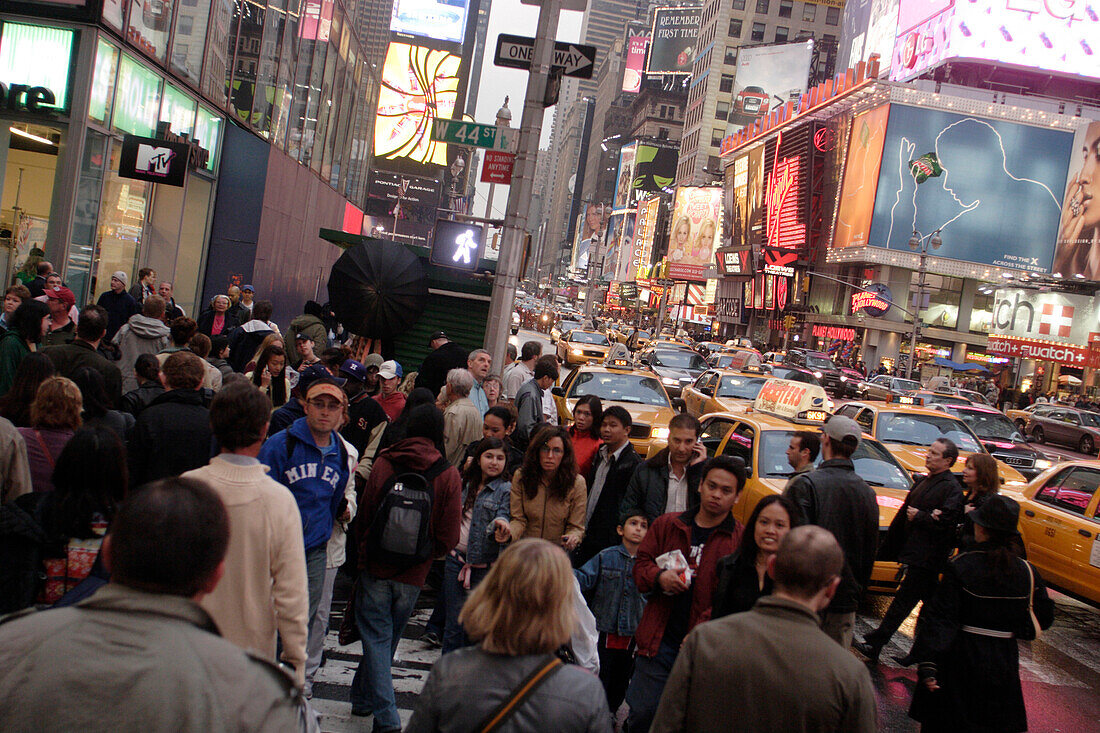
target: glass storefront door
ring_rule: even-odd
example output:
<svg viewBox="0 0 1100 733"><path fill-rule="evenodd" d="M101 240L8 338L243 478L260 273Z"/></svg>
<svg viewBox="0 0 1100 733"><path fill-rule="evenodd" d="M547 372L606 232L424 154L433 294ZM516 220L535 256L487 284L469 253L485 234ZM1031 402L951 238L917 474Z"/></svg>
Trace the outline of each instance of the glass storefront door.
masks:
<svg viewBox="0 0 1100 733"><path fill-rule="evenodd" d="M137 259L142 244L152 185L141 181L118 177L121 145L115 140L111 146L109 167L105 178L98 225L98 238L91 268L92 278L89 290L91 301L97 299L99 295L109 289L111 274L120 270L126 273L131 280L137 271Z"/></svg>
<svg viewBox="0 0 1100 733"><path fill-rule="evenodd" d="M0 265L6 284L16 275L26 282L34 278L36 265L44 259L47 230L49 226L59 147L62 139L63 130L54 126L0 121L0 171L4 175L0 182L0 241L11 246L0 249Z"/></svg>

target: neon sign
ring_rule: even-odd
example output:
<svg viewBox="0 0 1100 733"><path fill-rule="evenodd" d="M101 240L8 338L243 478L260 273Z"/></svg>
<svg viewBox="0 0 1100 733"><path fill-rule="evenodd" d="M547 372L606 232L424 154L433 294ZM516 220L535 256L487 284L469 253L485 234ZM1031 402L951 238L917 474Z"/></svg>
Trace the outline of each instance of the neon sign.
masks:
<svg viewBox="0 0 1100 733"><path fill-rule="evenodd" d="M764 253L764 270L769 273L786 276L794 275L791 267L798 258L798 249L806 243L806 228L800 208L801 155L779 158L779 152L782 146L782 133L777 140L773 166L768 178L765 193L767 247Z"/></svg>
<svg viewBox="0 0 1100 733"><path fill-rule="evenodd" d="M872 284L867 287L865 291L854 292L851 297L851 312L855 313L862 309L869 315L876 317L880 317L889 311L894 297L887 286L880 284Z"/></svg>
<svg viewBox="0 0 1100 733"><path fill-rule="evenodd" d="M812 327L812 332L813 336L821 338L848 341L854 341L856 337L855 328L834 326L829 326L818 324Z"/></svg>

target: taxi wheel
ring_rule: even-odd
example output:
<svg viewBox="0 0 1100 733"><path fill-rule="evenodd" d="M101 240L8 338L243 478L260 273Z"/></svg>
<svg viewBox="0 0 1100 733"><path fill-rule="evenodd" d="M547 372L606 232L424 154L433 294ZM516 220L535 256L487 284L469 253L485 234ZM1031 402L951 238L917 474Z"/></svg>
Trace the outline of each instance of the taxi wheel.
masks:
<svg viewBox="0 0 1100 733"><path fill-rule="evenodd" d="M1079 445L1079 452L1090 455L1095 453L1095 445L1093 439L1089 436L1086 435L1081 438Z"/></svg>
<svg viewBox="0 0 1100 733"><path fill-rule="evenodd" d="M1042 427L1036 427L1033 431L1033 437L1041 444L1045 443L1045 435Z"/></svg>

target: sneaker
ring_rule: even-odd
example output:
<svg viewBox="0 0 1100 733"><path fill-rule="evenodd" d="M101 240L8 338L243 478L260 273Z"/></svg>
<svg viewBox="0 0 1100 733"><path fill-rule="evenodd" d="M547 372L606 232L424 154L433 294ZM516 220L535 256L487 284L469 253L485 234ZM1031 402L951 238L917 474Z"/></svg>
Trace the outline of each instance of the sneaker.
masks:
<svg viewBox="0 0 1100 733"><path fill-rule="evenodd" d="M351 711L351 715L357 717L368 717L372 715L372 711L363 709L358 709L353 707Z"/></svg>
<svg viewBox="0 0 1100 733"><path fill-rule="evenodd" d="M431 648L441 648L442 644L439 635L432 631L427 631L419 639Z"/></svg>
<svg viewBox="0 0 1100 733"><path fill-rule="evenodd" d="M867 658L868 663L873 664L877 664L882 647L866 641L855 641L852 645L853 649L863 656Z"/></svg>

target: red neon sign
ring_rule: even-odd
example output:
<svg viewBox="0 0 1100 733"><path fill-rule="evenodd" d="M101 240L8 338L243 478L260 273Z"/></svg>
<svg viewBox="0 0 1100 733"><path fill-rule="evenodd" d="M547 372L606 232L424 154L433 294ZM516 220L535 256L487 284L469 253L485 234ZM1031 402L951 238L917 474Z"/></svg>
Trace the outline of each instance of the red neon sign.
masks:
<svg viewBox="0 0 1100 733"><path fill-rule="evenodd" d="M779 159L779 150L782 144L782 133L776 143L775 159L768 180L765 194L766 216L766 233L768 246L765 250L765 266L779 267L788 266L797 260L797 250L806 243L806 226L802 221L799 208L799 192L801 156ZM783 253L777 250L790 250Z"/></svg>

